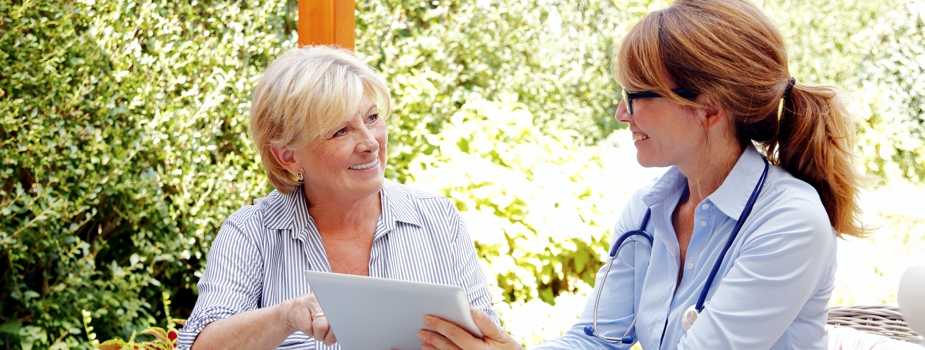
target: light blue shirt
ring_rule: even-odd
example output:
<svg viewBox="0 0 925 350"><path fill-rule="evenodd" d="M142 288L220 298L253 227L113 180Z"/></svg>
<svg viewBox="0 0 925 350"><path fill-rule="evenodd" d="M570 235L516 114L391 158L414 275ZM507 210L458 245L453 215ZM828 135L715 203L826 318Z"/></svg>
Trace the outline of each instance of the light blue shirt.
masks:
<svg viewBox="0 0 925 350"><path fill-rule="evenodd" d="M717 259L764 168L762 157L753 147L747 147L720 187L703 201L695 211L693 231L684 266L679 266L679 244L670 218L686 187L686 177L676 168L671 168L650 186L638 192L624 210L615 228L614 242L623 232L640 228L647 207L651 208L652 216L646 230L655 237L653 247L643 240L628 241L620 251L603 287L598 313L597 334L613 337L621 337L636 315L636 325L630 332L645 349L825 349L828 341L824 327L827 317L827 303L833 290L836 256L836 236L817 192L807 183L795 178L780 168L771 166L766 183L748 219L727 253L705 303L705 308L691 328L685 332L680 321L684 312L695 303ZM541 345L538 349L628 349L630 345L614 344L586 335L582 329L591 323L594 299L593 293L578 323L563 336ZM599 283L605 270L605 265L596 276ZM678 270L683 268L683 278L678 282Z"/></svg>

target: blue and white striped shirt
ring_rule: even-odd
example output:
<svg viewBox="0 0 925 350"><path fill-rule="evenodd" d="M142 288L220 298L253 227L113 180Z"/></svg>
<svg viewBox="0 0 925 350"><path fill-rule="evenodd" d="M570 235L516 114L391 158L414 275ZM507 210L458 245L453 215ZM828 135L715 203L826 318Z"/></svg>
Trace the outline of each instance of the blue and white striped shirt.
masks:
<svg viewBox="0 0 925 350"><path fill-rule="evenodd" d="M189 348L202 329L210 323L247 311L274 305L309 293L310 287L303 274L305 270L330 272L330 268L319 232L309 213L300 187L288 195L275 191L268 196L240 209L226 220L215 239L208 255L206 269L198 284L199 294L194 310L180 333L178 344L181 349ZM495 319L485 277L480 268L472 241L459 214L451 202L442 197L418 191L387 181L380 191L382 212L377 224L370 253L369 276L459 286L466 291L470 305L485 312ZM339 345L327 346L300 332L294 332L279 345L278 349L339 349Z"/></svg>

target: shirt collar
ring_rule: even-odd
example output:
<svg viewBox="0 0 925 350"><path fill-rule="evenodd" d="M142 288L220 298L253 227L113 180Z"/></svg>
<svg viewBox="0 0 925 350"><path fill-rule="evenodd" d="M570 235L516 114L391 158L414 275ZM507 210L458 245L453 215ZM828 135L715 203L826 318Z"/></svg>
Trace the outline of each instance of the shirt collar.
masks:
<svg viewBox="0 0 925 350"><path fill-rule="evenodd" d="M745 149L730 172L717 190L707 197L715 206L726 215L736 221L744 209L754 189L760 178L764 168L764 158L753 146L749 145Z"/></svg>
<svg viewBox="0 0 925 350"><path fill-rule="evenodd" d="M671 167L653 183L646 194L642 198L647 207L651 208L664 203L669 200L676 198L678 192L683 190L686 185L686 178L677 167Z"/></svg>
<svg viewBox="0 0 925 350"><path fill-rule="evenodd" d="M292 229L293 235L297 235L301 232L295 228L314 228L314 223L307 210L307 206L301 186L286 194L274 190L266 200L265 226L270 229ZM377 230L386 233L396 227L398 222L408 223L417 226L423 226L422 220L411 199L409 194L396 185L387 181L380 189L380 198L382 211Z"/></svg>
<svg viewBox="0 0 925 350"><path fill-rule="evenodd" d="M704 200L710 201L726 215L736 221L744 209L754 187L757 183L763 170L764 164L762 156L753 146L749 145L745 149L719 188ZM664 203L668 200L676 198L678 192L683 190L687 180L677 167L671 167L665 174L658 178L643 197L643 202L651 208Z"/></svg>
<svg viewBox="0 0 925 350"><path fill-rule="evenodd" d="M423 221L413 201L412 194L403 189L400 185L395 184L387 180L383 185L381 191L380 190L383 212L381 223L384 224L387 232L396 227L398 222L401 222L414 225L419 227L423 227Z"/></svg>

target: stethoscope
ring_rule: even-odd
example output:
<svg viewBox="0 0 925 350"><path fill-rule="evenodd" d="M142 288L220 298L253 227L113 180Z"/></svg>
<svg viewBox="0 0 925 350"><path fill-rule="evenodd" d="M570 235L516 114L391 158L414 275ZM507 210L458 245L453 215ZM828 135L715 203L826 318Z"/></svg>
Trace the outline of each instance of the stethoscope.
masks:
<svg viewBox="0 0 925 350"><path fill-rule="evenodd" d="M753 208L766 180L769 169L769 161L764 157L764 169L743 210L736 222L732 232L713 267L699 296L695 306L688 307L682 318L682 327L685 331L689 329L703 310L706 297L728 251ZM621 337L611 337L596 334L598 307L605 282L622 245L630 238L637 236L644 238L651 248L653 241L653 236L645 231L651 215L651 208L646 211L639 229L626 232L619 237L609 251L609 260L604 274L597 288L593 309L592 324L584 327L584 333L589 336L596 337L608 342L631 344L635 342L635 337L629 334L636 324L636 314L624 333Z"/></svg>

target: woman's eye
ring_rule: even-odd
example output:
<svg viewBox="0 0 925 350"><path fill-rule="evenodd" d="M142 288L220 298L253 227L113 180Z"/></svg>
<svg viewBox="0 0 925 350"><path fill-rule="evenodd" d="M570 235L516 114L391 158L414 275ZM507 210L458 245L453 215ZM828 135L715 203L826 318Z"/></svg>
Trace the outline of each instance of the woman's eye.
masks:
<svg viewBox="0 0 925 350"><path fill-rule="evenodd" d="M347 128L342 128L338 130L332 135L332 138L337 137L339 137L345 135L347 132Z"/></svg>
<svg viewBox="0 0 925 350"><path fill-rule="evenodd" d="M372 124L379 120L379 114L375 113L373 114L369 114L371 115L367 116L367 124Z"/></svg>

